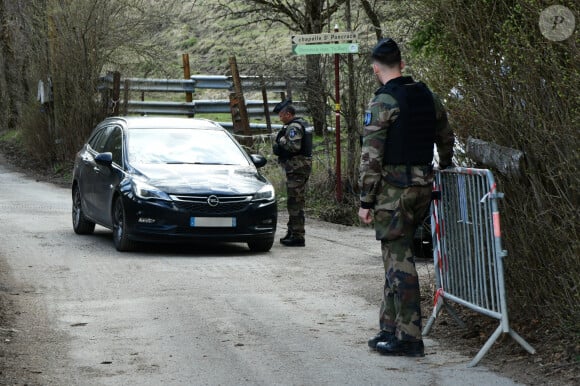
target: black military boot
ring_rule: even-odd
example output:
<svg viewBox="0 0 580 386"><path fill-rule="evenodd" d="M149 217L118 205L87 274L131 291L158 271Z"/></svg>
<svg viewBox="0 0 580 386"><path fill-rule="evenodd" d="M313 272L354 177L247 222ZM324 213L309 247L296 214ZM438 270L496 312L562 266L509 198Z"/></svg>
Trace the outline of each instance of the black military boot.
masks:
<svg viewBox="0 0 580 386"><path fill-rule="evenodd" d="M292 233L290 229L289 228L286 234L283 238L280 239L280 241L282 244L284 240L287 240L291 238L292 237Z"/></svg>
<svg viewBox="0 0 580 386"><path fill-rule="evenodd" d="M299 237L294 235L290 235L290 237L286 239L282 239L280 240L281 244L286 245L284 246L289 246L296 247L294 246L300 247L304 247L305 245L305 240L303 237Z"/></svg>
<svg viewBox="0 0 580 386"><path fill-rule="evenodd" d="M389 342L380 342L376 344L376 349L380 354L392 356L425 357L424 350L424 345L422 340L414 341L403 341L396 339L394 339Z"/></svg>
<svg viewBox="0 0 580 386"><path fill-rule="evenodd" d="M368 340L368 346L372 349L376 349L378 343L381 342L389 342L395 339L397 339L396 338L393 332L384 331L380 331L377 335L372 338Z"/></svg>

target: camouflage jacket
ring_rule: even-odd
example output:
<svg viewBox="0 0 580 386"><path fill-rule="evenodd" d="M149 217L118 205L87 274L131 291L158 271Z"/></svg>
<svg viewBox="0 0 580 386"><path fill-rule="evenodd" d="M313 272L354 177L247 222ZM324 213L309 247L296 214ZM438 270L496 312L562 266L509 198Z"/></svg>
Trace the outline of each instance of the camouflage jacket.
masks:
<svg viewBox="0 0 580 386"><path fill-rule="evenodd" d="M276 142L283 152L290 155L293 155L301 152L302 140L303 136L305 135L304 128L298 119L295 119L288 124L283 127L276 138Z"/></svg>
<svg viewBox="0 0 580 386"><path fill-rule="evenodd" d="M384 163L383 156L388 127L398 118L399 110L399 105L395 98L389 94L376 92L365 115L365 123L361 153L359 186L360 192L361 207L371 209L377 204L377 197L387 184L395 188L403 188L411 186L426 186L431 184L433 180L432 164L414 165L408 170L406 165L390 165ZM435 137L440 167L444 168L452 164L454 134L448 123L447 114L439 98L433 93L436 117Z"/></svg>

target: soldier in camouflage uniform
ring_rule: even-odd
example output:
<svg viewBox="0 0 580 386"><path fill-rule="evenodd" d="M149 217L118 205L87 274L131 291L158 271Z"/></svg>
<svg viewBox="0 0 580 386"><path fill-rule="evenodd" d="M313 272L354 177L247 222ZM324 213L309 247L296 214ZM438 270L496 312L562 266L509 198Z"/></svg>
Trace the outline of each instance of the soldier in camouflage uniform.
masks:
<svg viewBox="0 0 580 386"><path fill-rule="evenodd" d="M273 153L279 157L279 161L285 172L286 176L287 198L287 208L289 216L287 235L279 240L284 246L305 246L305 216L304 212L305 202L305 188L311 172L312 164L311 156L312 148L312 132L310 127L304 119L295 116L296 112L289 99L277 104L274 110L279 116L284 125L277 135L273 148Z"/></svg>
<svg viewBox="0 0 580 386"><path fill-rule="evenodd" d="M368 346L384 355L424 356L422 334L419 280L411 247L415 230L422 220L430 203L433 178L433 146L437 144L440 168L449 167L452 162L454 135L448 123L446 112L440 100L423 84L401 74L404 66L397 43L391 39L382 39L372 50L373 70L381 86L376 92L365 115L365 123L360 165L360 202L359 217L363 223L370 224L374 220L376 239L380 240L385 273L384 294L380 309L379 333L368 341Z"/></svg>

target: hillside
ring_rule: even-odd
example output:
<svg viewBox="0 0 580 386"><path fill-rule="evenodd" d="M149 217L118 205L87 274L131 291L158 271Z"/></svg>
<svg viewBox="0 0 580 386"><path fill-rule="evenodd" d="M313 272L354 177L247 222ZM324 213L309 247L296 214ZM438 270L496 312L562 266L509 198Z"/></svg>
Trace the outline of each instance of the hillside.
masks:
<svg viewBox="0 0 580 386"><path fill-rule="evenodd" d="M206 17L211 13L212 1L204 1L203 4L189 5L183 5L179 17L174 21L170 21L165 25L160 33L160 39L166 42L167 49L163 69L166 77L179 77L183 76L181 56L185 53L189 54L191 74L204 74L221 75L229 72L228 58L235 55L242 74L260 74L269 72L272 64L291 60L295 62L300 59L291 56L290 31L280 24L267 27L264 23L239 28L240 22L221 18L214 18Z"/></svg>

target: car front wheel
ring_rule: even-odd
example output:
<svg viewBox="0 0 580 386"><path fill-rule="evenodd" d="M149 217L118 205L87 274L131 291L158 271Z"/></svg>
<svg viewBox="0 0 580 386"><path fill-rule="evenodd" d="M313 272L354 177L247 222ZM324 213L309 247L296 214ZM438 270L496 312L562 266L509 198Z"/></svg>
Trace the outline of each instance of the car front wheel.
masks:
<svg viewBox="0 0 580 386"><path fill-rule="evenodd" d="M72 217L74 233L84 235L93 233L95 228L95 223L87 219L86 218L82 210L82 203L81 194L77 185L73 189Z"/></svg>
<svg viewBox="0 0 580 386"><path fill-rule="evenodd" d="M135 247L135 242L129 239L126 230L126 217L123 202L121 197L117 197L117 199L115 200L113 216L113 239L115 247L119 251L132 251Z"/></svg>
<svg viewBox="0 0 580 386"><path fill-rule="evenodd" d="M274 237L270 237L272 238L249 241L248 244L249 249L253 252L267 252L272 248L274 241Z"/></svg>

